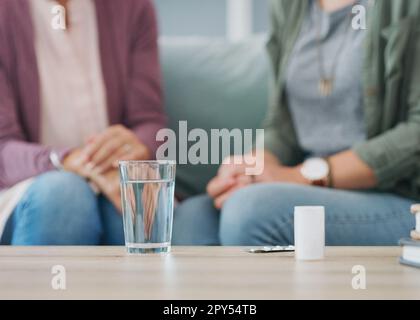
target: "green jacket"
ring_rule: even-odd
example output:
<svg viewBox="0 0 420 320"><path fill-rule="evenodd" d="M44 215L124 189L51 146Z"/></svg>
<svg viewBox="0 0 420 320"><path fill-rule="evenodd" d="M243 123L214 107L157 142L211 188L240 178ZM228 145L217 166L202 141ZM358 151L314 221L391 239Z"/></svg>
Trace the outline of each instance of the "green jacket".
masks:
<svg viewBox="0 0 420 320"><path fill-rule="evenodd" d="M420 0L376 0L367 8L368 18L368 29L360 32L368 32L364 53L365 61L363 78L364 88L364 108L368 140L353 147L356 154L373 169L378 180L378 190L396 193L414 199L420 199ZM270 109L265 127L265 147L277 155L285 165L294 165L303 161L303 152L299 146L284 92L286 68L309 4L309 0L271 0L272 32L267 46L274 71L274 78Z"/></svg>

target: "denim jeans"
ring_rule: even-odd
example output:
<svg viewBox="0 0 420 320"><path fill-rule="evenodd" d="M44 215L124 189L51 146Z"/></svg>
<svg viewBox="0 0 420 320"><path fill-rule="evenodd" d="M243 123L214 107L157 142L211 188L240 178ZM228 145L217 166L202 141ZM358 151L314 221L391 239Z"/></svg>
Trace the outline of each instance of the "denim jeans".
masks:
<svg viewBox="0 0 420 320"><path fill-rule="evenodd" d="M415 226L415 220L410 211L410 207L413 201L392 194L369 192L346 191L278 183L253 185L238 191L226 202L221 212L215 209L212 200L207 196L199 196L182 203L175 211L173 242L176 245L263 245L288 245L294 243L294 234L293 215L295 206L321 205L326 207L326 243L333 246L342 245L362 246L367 245L397 245L400 238L409 236L410 232Z"/></svg>
<svg viewBox="0 0 420 320"><path fill-rule="evenodd" d="M9 219L2 237L1 244L22 245L124 245L123 223L121 216L114 207L105 197L96 195L86 181L75 174L63 172L52 172L39 176L29 188Z"/></svg>

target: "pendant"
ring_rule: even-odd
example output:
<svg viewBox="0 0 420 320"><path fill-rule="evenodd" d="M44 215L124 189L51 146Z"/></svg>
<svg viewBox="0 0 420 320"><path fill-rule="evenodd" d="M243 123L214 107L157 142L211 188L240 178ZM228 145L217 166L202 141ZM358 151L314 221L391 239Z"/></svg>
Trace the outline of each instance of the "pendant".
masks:
<svg viewBox="0 0 420 320"><path fill-rule="evenodd" d="M319 87L320 94L324 97L327 97L331 95L333 90L333 79L331 78L324 78L320 80Z"/></svg>

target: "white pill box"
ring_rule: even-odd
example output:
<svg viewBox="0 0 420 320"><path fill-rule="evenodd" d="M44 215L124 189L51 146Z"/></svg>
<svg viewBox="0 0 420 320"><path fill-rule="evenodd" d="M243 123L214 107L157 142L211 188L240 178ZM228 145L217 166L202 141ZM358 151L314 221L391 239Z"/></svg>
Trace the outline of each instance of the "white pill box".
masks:
<svg viewBox="0 0 420 320"><path fill-rule="evenodd" d="M325 253L325 208L320 206L303 206L299 207L296 207L294 213L295 250L295 258L298 260L307 261L320 260L324 259Z"/></svg>

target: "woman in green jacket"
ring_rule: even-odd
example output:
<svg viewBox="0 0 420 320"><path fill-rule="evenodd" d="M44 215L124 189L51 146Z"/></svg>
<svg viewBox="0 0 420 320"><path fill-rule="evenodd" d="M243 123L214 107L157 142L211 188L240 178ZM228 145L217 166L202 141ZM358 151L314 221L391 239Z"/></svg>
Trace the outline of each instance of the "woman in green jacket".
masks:
<svg viewBox="0 0 420 320"><path fill-rule="evenodd" d="M326 207L326 239L328 245L395 245L401 237L407 236L416 223L409 213L410 205L420 197L420 0L271 0L272 33L268 45L274 73L274 81L271 109L268 116L264 138L265 167L262 175L246 176L246 165L223 164L215 178L208 185L208 195L191 199L178 207L175 218L174 243L179 244L266 245L282 245L293 243L293 206L310 205L322 205Z"/></svg>

